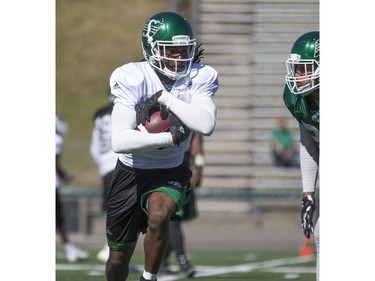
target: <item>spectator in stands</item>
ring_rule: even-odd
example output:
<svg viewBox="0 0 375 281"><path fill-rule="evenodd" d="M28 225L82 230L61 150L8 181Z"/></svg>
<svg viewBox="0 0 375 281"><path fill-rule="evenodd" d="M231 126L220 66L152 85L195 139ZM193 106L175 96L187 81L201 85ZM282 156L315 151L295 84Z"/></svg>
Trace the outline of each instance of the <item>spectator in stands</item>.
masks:
<svg viewBox="0 0 375 281"><path fill-rule="evenodd" d="M189 191L187 186L192 173L188 166L184 161L184 154L190 144L193 131L208 136L212 134L216 125L216 106L214 102L214 96L219 87L217 71L210 66L197 63L200 52L188 21L177 13L169 12L160 12L147 20L142 31L142 48L146 61L128 63L115 69L110 78L111 94L115 97L112 115L111 139L113 151L120 154L113 176L107 203L107 218L106 231L108 243L110 247L110 255L106 265L106 276L108 281L126 281L129 271L128 266L136 246L137 241L141 232L145 234L144 243L145 260L143 273L139 281L155 281L157 276L168 240L170 219L179 219L183 205L188 201ZM154 133L146 133L134 129L140 124L145 125L153 109L160 109L163 118L170 117L171 125L168 132Z"/></svg>
<svg viewBox="0 0 375 281"><path fill-rule="evenodd" d="M201 186L203 173L203 168L205 163L203 145L203 136L194 132L189 149L185 153L185 160L186 162L192 170L192 176L190 179L190 185L191 191L189 201L183 208L183 214L181 220L174 220L170 222L169 235L169 242L166 248L160 270L159 269L160 274L175 274L179 272L173 272L169 267L169 258L172 251L174 252L181 272L183 277L188 278L193 277L196 272L188 259L185 248L185 244L183 232L181 225L181 223L194 219L198 216L195 197L195 188L199 188Z"/></svg>
<svg viewBox="0 0 375 281"><path fill-rule="evenodd" d="M299 167L299 163L298 152L297 148L295 144L293 133L287 126L287 122L286 118L278 118L278 127L272 130L272 139L271 137L272 145L272 150L273 162L275 166L280 167Z"/></svg>
<svg viewBox="0 0 375 281"><path fill-rule="evenodd" d="M98 109L94 115L94 127L92 133L90 147L90 153L97 166L100 175L102 180L102 203L101 208L103 216L106 216L106 204L113 172L117 163L118 155L113 152L111 144L111 116L113 105L113 100L109 92L109 98L110 100L108 104ZM107 242L97 254L97 259L105 263L108 259L109 255L109 249Z"/></svg>
<svg viewBox="0 0 375 281"><path fill-rule="evenodd" d="M319 104L320 96L320 38L319 31L313 31L301 35L294 43L290 53L286 61L287 68L286 83L284 90L283 98L285 105L298 122L300 130L300 157L302 181L302 188L303 194L301 214L301 224L304 235L309 239L311 234L314 234L317 255L316 274L316 280L319 280L319 216L314 230L313 216L314 212L317 207L317 202L315 196L316 183L318 182L319 160L320 151L319 144L320 110Z"/></svg>
<svg viewBox="0 0 375 281"><path fill-rule="evenodd" d="M55 200L56 202L56 229L59 235L62 242L66 257L69 262L75 262L79 260L85 259L89 256L87 252L80 249L72 243L69 239L66 228L65 221L63 205L61 197L59 192L62 180L66 184L70 184L74 178L70 174L65 171L61 164L61 157L63 145L63 136L68 130L68 126L65 120L60 116L56 114L56 134L55 138L56 142L56 161L55 165L56 167L56 196Z"/></svg>

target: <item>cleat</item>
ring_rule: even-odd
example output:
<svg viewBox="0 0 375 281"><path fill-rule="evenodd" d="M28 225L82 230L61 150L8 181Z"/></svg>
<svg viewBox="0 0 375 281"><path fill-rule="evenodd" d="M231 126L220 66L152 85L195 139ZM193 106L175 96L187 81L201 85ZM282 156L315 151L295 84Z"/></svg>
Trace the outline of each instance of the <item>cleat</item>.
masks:
<svg viewBox="0 0 375 281"><path fill-rule="evenodd" d="M181 271L182 274L184 278L190 278L194 277L194 276L196 272L193 267L184 255L180 255L178 258L179 263Z"/></svg>
<svg viewBox="0 0 375 281"><path fill-rule="evenodd" d="M85 251L78 248L72 244L71 243L67 243L64 247L66 258L69 262L78 262L76 261L87 259L89 256L88 252Z"/></svg>

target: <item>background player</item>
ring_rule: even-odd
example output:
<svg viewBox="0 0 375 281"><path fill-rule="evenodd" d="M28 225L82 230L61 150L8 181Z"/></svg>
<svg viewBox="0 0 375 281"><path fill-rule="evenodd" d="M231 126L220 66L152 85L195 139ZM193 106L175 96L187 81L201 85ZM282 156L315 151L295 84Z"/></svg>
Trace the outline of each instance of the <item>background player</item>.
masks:
<svg viewBox="0 0 375 281"><path fill-rule="evenodd" d="M65 219L63 205L60 194L59 189L60 191L61 181L62 181L66 184L70 184L74 178L70 174L66 172L61 163L61 158L63 147L64 142L63 135L68 132L68 125L64 119L60 116L56 114L56 134L55 136L56 146L55 150L56 154L56 198L55 197L56 205L56 229L60 237L64 250L66 258L69 262L75 262L80 260L85 259L89 256L87 252L80 249L74 245L70 240L68 236L65 223Z"/></svg>
<svg viewBox="0 0 375 281"><path fill-rule="evenodd" d="M94 115L94 127L92 133L90 147L90 153L96 164L102 180L102 214L104 217L106 214L106 204L113 172L115 168L118 157L118 155L113 152L111 144L111 116L113 105L113 98L109 93L109 103L103 107L99 108ZM100 261L105 262L108 260L109 254L109 248L106 242L102 249L97 253L97 257Z"/></svg>
<svg viewBox="0 0 375 281"><path fill-rule="evenodd" d="M128 266L136 245L140 232L146 233L144 241L145 267L141 280L156 280L157 275L168 239L169 227L169 219L181 217L181 208L187 201L189 191L186 186L191 176L191 171L183 160L191 139L191 130L207 136L213 133L216 123L216 108L213 99L218 87L218 74L213 68L200 64L192 64L196 53L196 44L189 22L178 14L170 12L162 12L151 17L145 24L142 34L142 46L146 61L126 64L116 69L112 74L110 80L111 93L115 96L114 107L112 113L112 147L115 152L120 154L113 176L107 207L107 238L110 248L110 255L106 265L107 281L125 281L128 275ZM169 132L150 134L135 130L138 123L144 124L155 107L159 107L171 117L171 126Z"/></svg>
<svg viewBox="0 0 375 281"><path fill-rule="evenodd" d="M283 96L284 102L288 109L299 123L300 133L300 162L302 178L303 191L303 195L301 216L303 233L308 239L313 233L315 242L317 254L317 280L319 280L319 217L317 220L315 231L313 225L313 213L317 206L315 195L316 184L318 180L319 160L319 128L320 112L319 107L320 63L320 40L318 31L312 31L304 34L297 39L293 46L286 62L287 69L286 84Z"/></svg>

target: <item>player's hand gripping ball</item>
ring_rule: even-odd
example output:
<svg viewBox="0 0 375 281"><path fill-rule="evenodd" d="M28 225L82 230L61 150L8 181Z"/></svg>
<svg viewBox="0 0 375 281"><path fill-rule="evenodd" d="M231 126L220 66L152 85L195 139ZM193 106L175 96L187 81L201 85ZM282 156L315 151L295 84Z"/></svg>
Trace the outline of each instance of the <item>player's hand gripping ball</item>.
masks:
<svg viewBox="0 0 375 281"><path fill-rule="evenodd" d="M146 121L144 125L140 124L138 125L137 129L144 132L146 131L149 133L155 133L168 132L170 128L171 122L169 115L164 119L162 118L160 110L156 111L150 115L150 121Z"/></svg>

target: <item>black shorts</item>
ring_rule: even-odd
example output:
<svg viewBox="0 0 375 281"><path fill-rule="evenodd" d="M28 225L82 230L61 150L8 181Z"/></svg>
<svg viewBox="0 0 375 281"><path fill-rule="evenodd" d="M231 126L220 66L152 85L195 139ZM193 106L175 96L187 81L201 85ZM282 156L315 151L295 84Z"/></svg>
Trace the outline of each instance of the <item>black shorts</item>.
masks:
<svg viewBox="0 0 375 281"><path fill-rule="evenodd" d="M63 208L62 202L59 190L60 189L56 188L56 195L55 199L56 207L56 229L59 231L64 231L65 229L65 224Z"/></svg>
<svg viewBox="0 0 375 281"><path fill-rule="evenodd" d="M113 250L120 250L125 248L127 244L136 241L140 232L145 233L147 228L147 212L145 209L145 203L147 198L147 194L156 190L166 193L176 202L176 211L175 218L179 218L183 205L188 201L188 191L187 184L191 176L191 172L188 166L184 163L177 167L170 169L136 169L126 166L119 159L112 177L111 189L108 196L107 205L107 212L106 233L109 247Z"/></svg>

